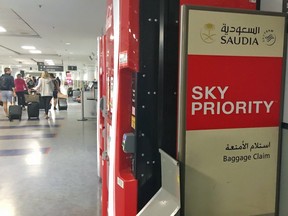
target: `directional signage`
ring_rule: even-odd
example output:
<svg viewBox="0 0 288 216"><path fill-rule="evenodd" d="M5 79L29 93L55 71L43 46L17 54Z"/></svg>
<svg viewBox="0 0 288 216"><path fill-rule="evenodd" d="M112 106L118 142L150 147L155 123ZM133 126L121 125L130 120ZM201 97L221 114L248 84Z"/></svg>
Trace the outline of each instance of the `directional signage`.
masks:
<svg viewBox="0 0 288 216"><path fill-rule="evenodd" d="M64 67L63 69L63 66L50 65L38 64L37 62L38 66L38 71L63 71Z"/></svg>
<svg viewBox="0 0 288 216"><path fill-rule="evenodd" d="M73 71L77 71L77 66L68 66L68 70Z"/></svg>

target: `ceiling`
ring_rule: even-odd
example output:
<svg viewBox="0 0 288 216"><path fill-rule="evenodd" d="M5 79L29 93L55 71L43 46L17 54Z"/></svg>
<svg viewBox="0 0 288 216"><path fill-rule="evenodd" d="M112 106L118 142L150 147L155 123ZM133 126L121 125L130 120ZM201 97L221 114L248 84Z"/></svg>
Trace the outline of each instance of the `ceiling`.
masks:
<svg viewBox="0 0 288 216"><path fill-rule="evenodd" d="M56 66L64 66L64 71L66 71L68 65L77 66L78 71L90 70L95 67L97 44L97 37L102 35L103 29L105 25L105 16L106 0L0 0L0 26L4 27L7 31L0 34L0 66L8 66L15 70L34 71L38 71L37 62L45 62L45 60L53 60ZM41 54L32 54L27 50L20 48L24 45L33 46L42 52Z"/></svg>

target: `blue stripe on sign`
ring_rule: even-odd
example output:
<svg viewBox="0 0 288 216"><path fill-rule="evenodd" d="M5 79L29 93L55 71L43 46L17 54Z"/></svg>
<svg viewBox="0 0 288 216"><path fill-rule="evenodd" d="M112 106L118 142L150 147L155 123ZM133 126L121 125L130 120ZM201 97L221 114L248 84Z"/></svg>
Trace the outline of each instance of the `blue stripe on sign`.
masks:
<svg viewBox="0 0 288 216"><path fill-rule="evenodd" d="M35 152L35 149L9 149L5 150L0 150L0 157L3 156L14 156L27 155ZM37 149L37 153L38 151L42 154L48 154L51 148L49 147L45 147L47 148L41 148Z"/></svg>
<svg viewBox="0 0 288 216"><path fill-rule="evenodd" d="M57 124L55 125L28 125L12 126L0 126L0 129L12 129L27 128L51 128L56 127L54 128L59 127L61 126Z"/></svg>
<svg viewBox="0 0 288 216"><path fill-rule="evenodd" d="M5 140L22 139L35 139L48 138L52 138L56 136L56 134L54 133L52 134L37 134L33 135L35 134L19 135L8 135L0 136L0 140Z"/></svg>

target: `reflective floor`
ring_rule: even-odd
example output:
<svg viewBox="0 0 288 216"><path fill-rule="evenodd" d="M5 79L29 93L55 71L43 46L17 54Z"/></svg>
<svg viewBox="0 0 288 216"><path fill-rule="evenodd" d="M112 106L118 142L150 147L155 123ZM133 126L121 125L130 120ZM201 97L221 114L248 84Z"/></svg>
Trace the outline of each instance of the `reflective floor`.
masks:
<svg viewBox="0 0 288 216"><path fill-rule="evenodd" d="M100 215L100 184L97 175L96 140L96 119L88 119L88 121L76 121L82 119L81 112L81 104L69 100L68 111L51 111L49 120L44 119L44 111L40 111L40 120L27 120L27 111L23 111L22 121L14 120L11 123L4 115L3 107L0 107L0 216L96 216Z"/></svg>

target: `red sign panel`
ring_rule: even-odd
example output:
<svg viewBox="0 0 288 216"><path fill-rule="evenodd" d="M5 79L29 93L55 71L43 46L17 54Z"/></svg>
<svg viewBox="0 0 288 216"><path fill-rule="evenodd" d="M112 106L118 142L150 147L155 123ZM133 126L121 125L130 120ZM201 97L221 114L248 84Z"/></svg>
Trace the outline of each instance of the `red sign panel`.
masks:
<svg viewBox="0 0 288 216"><path fill-rule="evenodd" d="M278 126L280 121L280 101L282 68L282 58L260 57L207 56L197 55L189 55L188 57L187 102L187 124L187 130L204 129L237 128Z"/></svg>

